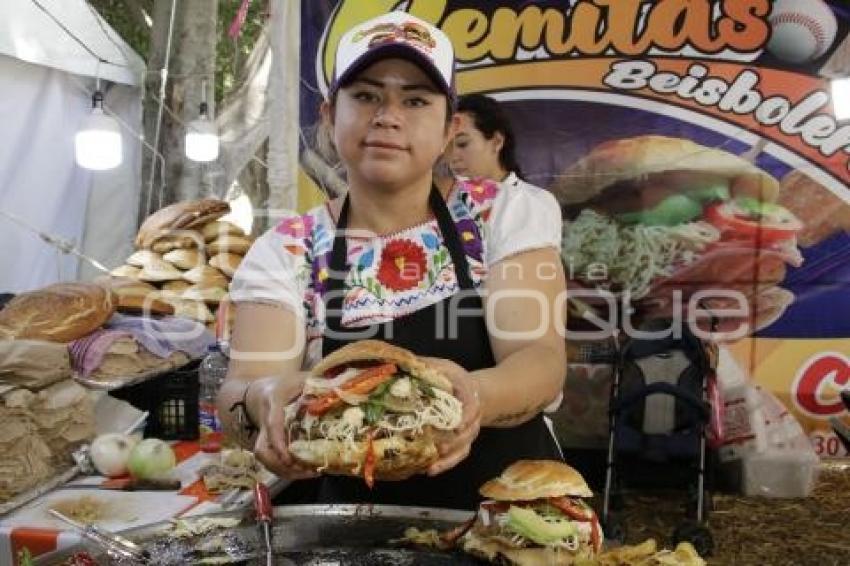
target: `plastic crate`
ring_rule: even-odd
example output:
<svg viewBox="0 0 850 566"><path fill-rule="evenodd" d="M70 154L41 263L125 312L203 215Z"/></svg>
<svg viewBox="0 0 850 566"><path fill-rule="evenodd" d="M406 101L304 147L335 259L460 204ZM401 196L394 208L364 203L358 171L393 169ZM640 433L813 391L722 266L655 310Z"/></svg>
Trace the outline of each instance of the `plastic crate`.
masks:
<svg viewBox="0 0 850 566"><path fill-rule="evenodd" d="M137 408L149 413L144 432L145 437L153 437L165 440L194 440L199 438L199 424L198 403L199 391L198 368L201 360L195 360L177 369L134 385L111 391L110 395L128 402Z"/></svg>

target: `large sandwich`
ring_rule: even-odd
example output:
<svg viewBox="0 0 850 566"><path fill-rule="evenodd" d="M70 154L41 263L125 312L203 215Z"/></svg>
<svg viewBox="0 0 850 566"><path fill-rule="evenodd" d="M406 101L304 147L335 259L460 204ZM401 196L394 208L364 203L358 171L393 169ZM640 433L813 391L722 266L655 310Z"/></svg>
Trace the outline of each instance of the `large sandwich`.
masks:
<svg viewBox="0 0 850 566"><path fill-rule="evenodd" d="M437 440L441 432L458 428L462 415L461 402L452 395L453 388L449 379L407 350L377 340L365 340L347 345L329 355L316 365L305 382L303 394L285 409L290 453L299 461L324 473L361 476L371 488L375 480L399 480L424 471L438 459Z"/></svg>
<svg viewBox="0 0 850 566"><path fill-rule="evenodd" d="M507 467L499 477L489 481L480 488L479 493L487 499L480 504L477 518L471 529L461 539L465 551L495 563L525 566L556 566L572 564L578 560L592 558L600 551L603 535L595 513L583 499L593 496L583 477L571 467L559 461L543 460L521 460Z"/></svg>
<svg viewBox="0 0 850 566"><path fill-rule="evenodd" d="M780 183L771 175L743 158L723 150L703 146L686 139L650 135L610 141L600 145L561 174L551 189L561 203L566 218L563 253L573 288L600 288L628 298L640 313L668 316L687 306L694 293L711 291L698 306L721 313L719 329L734 330L744 321L757 329L772 323L794 299L791 293L778 287L789 265L798 266L802 263L795 236L803 225L790 211L776 203ZM750 313L744 320L727 312L740 306L742 296ZM677 290L681 295L681 303L676 303Z"/></svg>

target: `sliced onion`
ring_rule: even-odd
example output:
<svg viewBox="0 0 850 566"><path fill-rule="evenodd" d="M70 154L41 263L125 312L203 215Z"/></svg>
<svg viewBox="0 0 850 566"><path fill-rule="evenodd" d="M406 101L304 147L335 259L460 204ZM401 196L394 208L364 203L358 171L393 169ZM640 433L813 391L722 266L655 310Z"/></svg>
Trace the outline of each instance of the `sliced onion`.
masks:
<svg viewBox="0 0 850 566"><path fill-rule="evenodd" d="M367 401L369 395L352 393L352 392L344 390L338 387L334 387L334 392L344 401L350 405L358 405Z"/></svg>
<svg viewBox="0 0 850 566"><path fill-rule="evenodd" d="M491 523L491 516L489 511L485 508L481 507L479 510L479 514L482 523L484 527L489 527Z"/></svg>
<svg viewBox="0 0 850 566"><path fill-rule="evenodd" d="M332 378L319 378L312 376L308 377L305 381L305 389L309 388L313 390L322 391L326 391L334 389L340 386L363 372L364 368L348 368L337 376Z"/></svg>

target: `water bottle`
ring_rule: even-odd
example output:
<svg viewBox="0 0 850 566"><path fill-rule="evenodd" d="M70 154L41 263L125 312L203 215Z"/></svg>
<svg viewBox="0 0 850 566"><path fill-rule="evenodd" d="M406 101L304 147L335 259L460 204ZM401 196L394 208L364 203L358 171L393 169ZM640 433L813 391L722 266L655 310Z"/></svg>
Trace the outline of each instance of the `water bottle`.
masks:
<svg viewBox="0 0 850 566"><path fill-rule="evenodd" d="M217 343L208 347L207 354L201 363L199 369L199 437L200 449L205 452L217 452L221 449L222 439L222 431L216 404L216 397L227 373L228 365L228 360L222 350L222 346Z"/></svg>

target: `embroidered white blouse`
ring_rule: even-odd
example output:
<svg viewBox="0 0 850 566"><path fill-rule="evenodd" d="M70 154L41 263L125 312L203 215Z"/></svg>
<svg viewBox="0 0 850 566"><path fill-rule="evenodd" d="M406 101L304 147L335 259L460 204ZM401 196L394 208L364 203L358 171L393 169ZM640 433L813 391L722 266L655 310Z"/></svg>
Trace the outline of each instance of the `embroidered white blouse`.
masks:
<svg viewBox="0 0 850 566"><path fill-rule="evenodd" d="M459 288L451 256L443 242L436 218L388 235L349 234L347 238L349 272L345 280L342 319L343 327L355 327L387 322L431 305L453 295ZM233 301L272 302L289 308L305 323L307 346L305 367L310 367L321 358L321 339L324 329L324 303L322 299L328 276L328 266L333 245L335 222L326 204L301 215L293 214L284 218L255 242L244 259L231 282L230 293ZM550 192L529 185L521 187L479 179L459 182L447 197L448 208L458 230L470 267L473 284L479 288L486 278L489 266L517 253L547 247L561 249L561 210Z"/></svg>

